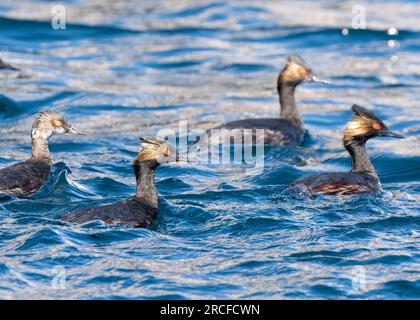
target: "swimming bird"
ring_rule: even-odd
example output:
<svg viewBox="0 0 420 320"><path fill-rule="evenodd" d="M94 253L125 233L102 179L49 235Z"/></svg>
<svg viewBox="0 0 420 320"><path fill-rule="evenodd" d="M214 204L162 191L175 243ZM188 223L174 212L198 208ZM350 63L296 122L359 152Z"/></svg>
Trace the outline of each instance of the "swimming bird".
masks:
<svg viewBox="0 0 420 320"><path fill-rule="evenodd" d="M162 164L179 160L175 148L167 141L147 137L140 138L142 148L132 163L136 180L136 192L134 196L122 201L110 204L77 209L62 218L66 221L80 224L95 220L101 220L109 224L126 224L135 227L146 227L150 225L157 212L158 206L158 195L154 180L155 170Z"/></svg>
<svg viewBox="0 0 420 320"><path fill-rule="evenodd" d="M295 102L295 90L297 86L303 83L310 82L329 83L328 81L319 79L313 72L305 60L300 55L292 55L287 58L287 63L278 76L277 84L280 106L280 118L265 118L247 119L230 122L215 128L220 130L220 136L235 129L239 129L242 137L245 129L252 129L253 139L255 140L256 129L264 129L264 144L273 145L298 145L302 143L306 132L298 109Z"/></svg>
<svg viewBox="0 0 420 320"><path fill-rule="evenodd" d="M343 138L343 143L352 158L352 170L348 172L329 173L310 175L294 182L291 186L312 194L317 193L329 195L347 195L361 193L377 193L382 190L379 178L366 152L366 142L370 139L379 136L385 137L404 138L403 136L389 130L385 124L376 116L371 112L361 106L353 105L352 108L353 114L344 131Z"/></svg>
<svg viewBox="0 0 420 320"><path fill-rule="evenodd" d="M67 133L76 134L85 134L71 126L61 114L51 111L44 111L39 113L34 122L31 133L32 143L32 154L31 158L23 162L15 164L0 170L0 194L8 194L21 196L28 195L37 191L44 183L47 179L51 170L52 162L49 151L48 144L49 138L54 135Z"/></svg>

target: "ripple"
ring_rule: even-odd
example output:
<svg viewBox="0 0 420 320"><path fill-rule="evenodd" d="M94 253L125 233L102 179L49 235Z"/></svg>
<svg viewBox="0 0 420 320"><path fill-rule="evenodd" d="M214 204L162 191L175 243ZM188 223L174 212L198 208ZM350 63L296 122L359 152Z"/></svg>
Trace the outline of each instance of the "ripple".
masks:
<svg viewBox="0 0 420 320"><path fill-rule="evenodd" d="M21 244L16 247L16 251L30 251L39 249L51 246L60 245L64 243L60 236L56 231L48 227L46 227L26 235L24 240Z"/></svg>
<svg viewBox="0 0 420 320"><path fill-rule="evenodd" d="M87 38L108 37L119 35L137 34L137 31L130 30L109 26L98 26L100 25L93 26L73 24L69 25L63 32L56 32L51 26L51 21L39 21L19 19L13 19L4 17L0 17L0 27L4 35L19 41L24 41L30 38L32 42L37 40L46 41L62 41L71 39L76 36L77 37ZM30 35L21 31L29 28L31 31Z"/></svg>
<svg viewBox="0 0 420 320"><path fill-rule="evenodd" d="M0 95L0 117L4 118L16 116L18 114L22 112L21 108L18 103L17 103L11 99L3 95Z"/></svg>
<svg viewBox="0 0 420 320"><path fill-rule="evenodd" d="M416 281L390 281L388 282L383 285L383 289L390 293L395 297L410 299L417 299L420 295L420 281L418 280Z"/></svg>
<svg viewBox="0 0 420 320"><path fill-rule="evenodd" d="M50 109L64 113L71 123L88 133L86 137L54 136L49 143L55 165L43 189L28 197L0 197L0 298L47 299L336 299L415 299L420 297L418 274L420 163L419 149L418 74L419 32L416 28L414 3L397 1L365 4L370 15L368 30L353 30L347 24L346 10L328 2L265 2L255 3L208 1L199 5L183 0L172 2L125 2L117 5L111 0L92 3L66 2L69 20L65 31L51 28L50 1L23 1L5 2L0 8L0 40L1 58L19 68L18 72L1 72L0 119L0 167L26 159L30 153L30 134L33 118L41 110ZM60 221L60 217L75 208L110 203L132 196L135 190L135 180L131 164L139 149L138 135L155 135L161 129L177 129L181 120L187 120L189 129L206 129L230 120L257 117L277 117L279 112L276 84L278 74L290 53L301 54L317 74L331 80L331 85L304 84L296 90L296 101L308 132L304 144L297 148L268 147L264 149L264 170L258 174L198 163L162 166L156 172L157 187L160 194L158 216L149 229L136 229L94 221L80 226ZM353 102L366 105L377 113L391 129L402 133L407 139L396 141L383 139L369 142L368 149L385 192L379 196L309 197L294 194L287 189L290 183L306 174L350 170L351 162L342 145L341 136ZM66 290L51 289L55 267L65 268ZM367 288L357 291L352 286L355 270L365 272Z"/></svg>

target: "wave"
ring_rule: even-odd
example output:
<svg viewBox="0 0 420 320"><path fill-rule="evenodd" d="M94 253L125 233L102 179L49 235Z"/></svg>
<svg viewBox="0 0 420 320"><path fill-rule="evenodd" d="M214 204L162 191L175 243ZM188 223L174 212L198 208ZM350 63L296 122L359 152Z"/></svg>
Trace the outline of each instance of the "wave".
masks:
<svg viewBox="0 0 420 320"><path fill-rule="evenodd" d="M0 119L15 117L23 113L24 112L24 108L18 103L11 99L6 96L0 94Z"/></svg>
<svg viewBox="0 0 420 320"><path fill-rule="evenodd" d="M16 41L29 42L33 43L41 40L47 42L71 40L76 38L80 39L87 38L108 38L118 36L123 36L137 34L140 32L139 31L120 28L113 26L104 26L98 25L92 26L80 24L66 24L66 29L58 30L53 29L50 21L42 21L18 19L4 17L0 17L0 27L2 36ZM31 32L26 32L27 30L31 30Z"/></svg>

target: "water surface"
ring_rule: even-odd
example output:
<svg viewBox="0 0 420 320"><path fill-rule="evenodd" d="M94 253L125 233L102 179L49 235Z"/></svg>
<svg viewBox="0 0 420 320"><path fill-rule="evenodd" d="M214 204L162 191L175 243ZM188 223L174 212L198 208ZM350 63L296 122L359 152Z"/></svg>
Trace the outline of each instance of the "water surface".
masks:
<svg viewBox="0 0 420 320"><path fill-rule="evenodd" d="M52 137L50 145L55 164L48 183L39 193L27 198L5 199L0 202L0 298L124 298L217 298L221 299L240 298L370 298L393 299L420 298L419 236L420 216L420 155L419 78L420 28L416 1L371 1L367 7L367 30L353 30L350 26L354 1L266 1L262 4L250 1L131 1L66 1L67 27L64 31L51 29L51 1L4 1L0 6L0 57L21 71L1 71L0 122L0 168L25 159L30 153L30 128L37 111L48 109L63 112L73 124L89 134L84 137ZM305 124L311 134L304 146L295 149L271 148L266 150L264 171L257 175L247 175L240 171L196 164L159 167L156 177L160 198L159 216L150 229L134 229L123 226L109 226L96 222L80 226L59 223L59 217L74 208L124 199L135 192L131 161L139 149L138 138L166 128L176 129L180 120L187 120L192 129L207 128L229 121L248 117L277 116L279 108L275 84L276 78L290 52L301 54L319 75L331 79L331 86L309 84L298 87L297 99ZM375 111L391 128L406 136L404 140L378 139L367 144L385 192L380 197L354 196L338 198L318 197L311 199L292 196L284 191L289 183L305 174L349 170L350 161L341 144L341 132L349 117L351 103L363 104ZM63 289L55 276L64 272L66 281ZM389 35L389 28L398 28L398 34ZM343 35L343 28L349 28L349 35Z"/></svg>

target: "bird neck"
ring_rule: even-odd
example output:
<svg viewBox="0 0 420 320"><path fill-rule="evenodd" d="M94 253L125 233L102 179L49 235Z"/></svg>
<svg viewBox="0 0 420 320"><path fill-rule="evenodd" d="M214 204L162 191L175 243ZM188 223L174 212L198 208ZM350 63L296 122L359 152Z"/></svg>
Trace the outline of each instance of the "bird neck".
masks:
<svg viewBox="0 0 420 320"><path fill-rule="evenodd" d="M351 156L352 158L352 172L366 172L375 176L377 176L376 172L368 156L366 149L366 141L358 141L348 140L344 142L345 147Z"/></svg>
<svg viewBox="0 0 420 320"><path fill-rule="evenodd" d="M140 162L136 161L133 165L134 170L136 178L136 193L135 197L152 208L157 209L158 205L158 195L155 184L154 179L155 167L150 164L146 162Z"/></svg>
<svg viewBox="0 0 420 320"><path fill-rule="evenodd" d="M295 101L295 92L296 84L286 82L278 81L278 90L280 105L280 114L281 118L286 119L292 122L300 127L303 127L303 125L299 111L296 106Z"/></svg>
<svg viewBox="0 0 420 320"><path fill-rule="evenodd" d="M48 139L47 139L39 137L35 138L32 138L32 158L37 159L46 159L50 160L51 159L49 150L48 145Z"/></svg>

